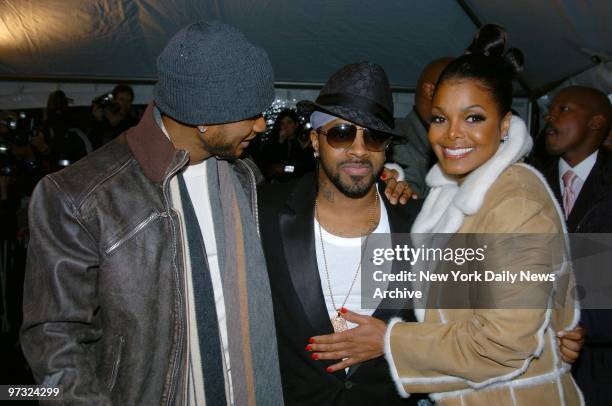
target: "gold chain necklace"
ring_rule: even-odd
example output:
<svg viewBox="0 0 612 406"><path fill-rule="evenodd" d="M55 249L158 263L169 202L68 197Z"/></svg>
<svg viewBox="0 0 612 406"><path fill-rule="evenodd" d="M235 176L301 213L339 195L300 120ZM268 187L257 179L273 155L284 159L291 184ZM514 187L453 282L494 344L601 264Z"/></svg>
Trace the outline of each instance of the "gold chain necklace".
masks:
<svg viewBox="0 0 612 406"><path fill-rule="evenodd" d="M343 318L340 311L346 303L354 286L361 269L361 257L363 253L362 251L357 268L348 292L340 308L336 307L331 284L327 261L325 247L322 234L321 222L318 212L318 199L315 199L315 216L318 226L321 249L322 253L327 284L332 305L336 311L336 315L331 317L331 321L334 331L338 333L349 329L346 319ZM362 237L366 235L366 242L369 235L375 228L374 216L379 203L379 198L377 190L375 188L375 202L374 206L370 212L369 229Z"/></svg>

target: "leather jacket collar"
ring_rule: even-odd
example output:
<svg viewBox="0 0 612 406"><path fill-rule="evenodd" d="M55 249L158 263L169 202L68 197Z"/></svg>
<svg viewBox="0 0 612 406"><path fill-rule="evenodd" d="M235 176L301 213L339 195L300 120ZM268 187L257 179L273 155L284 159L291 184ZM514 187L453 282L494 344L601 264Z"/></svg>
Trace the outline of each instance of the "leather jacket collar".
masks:
<svg viewBox="0 0 612 406"><path fill-rule="evenodd" d="M148 178L157 183L161 183L166 176L168 171L171 167L174 159L179 153L157 124L154 118L153 112L155 107L153 101L147 107L139 124L127 131L126 137L129 148L141 167L144 173ZM185 151L179 151L185 154Z"/></svg>

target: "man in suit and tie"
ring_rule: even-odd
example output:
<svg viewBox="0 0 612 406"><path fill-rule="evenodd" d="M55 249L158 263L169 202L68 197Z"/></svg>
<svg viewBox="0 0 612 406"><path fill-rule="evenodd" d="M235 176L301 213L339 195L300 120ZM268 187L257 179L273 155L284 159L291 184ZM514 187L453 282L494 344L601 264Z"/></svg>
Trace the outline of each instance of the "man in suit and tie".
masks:
<svg viewBox="0 0 612 406"><path fill-rule="evenodd" d="M284 395L286 405L416 405L420 398L401 399L390 377L387 362L380 357L354 367L332 373L327 369L337 361L317 360L306 346L310 337L356 326L347 320L358 321L360 329L380 329L384 335L386 320L398 316L408 319L415 318L411 310L393 310L380 306L374 310L361 308L361 280L360 273L361 237L374 233L407 233L420 208L420 201L411 200L405 205L391 205L383 192L384 184L377 185L385 160L385 151L394 136L392 98L386 74L380 66L366 62L344 66L331 77L314 103L302 103L299 107L310 113L311 137L319 169L317 174L308 175L292 183L270 185L261 191L259 209L262 240L270 277L278 336ZM353 317L343 313L345 307L354 310Z"/></svg>
<svg viewBox="0 0 612 406"><path fill-rule="evenodd" d="M558 157L549 166L542 169L549 183L565 212L568 233L612 233L612 154L602 147L602 143L609 133L612 125L612 109L609 100L605 94L596 89L579 86L572 86L563 89L555 96L545 117L546 125L545 131L547 152ZM587 309L582 311L580 324L586 329L586 341L581 354L573 370L577 382L581 388L589 405L600 405L609 404L612 393L612 309L599 310Z"/></svg>
<svg viewBox="0 0 612 406"><path fill-rule="evenodd" d="M560 158L543 170L553 189L563 206L567 220L568 232L612 232L612 218L605 206L611 193L612 177L612 164L609 153L600 146L610 130L612 113L609 100L606 95L596 89L579 86L572 86L561 90L553 100L548 113L545 117L546 125L546 145L548 153Z"/></svg>

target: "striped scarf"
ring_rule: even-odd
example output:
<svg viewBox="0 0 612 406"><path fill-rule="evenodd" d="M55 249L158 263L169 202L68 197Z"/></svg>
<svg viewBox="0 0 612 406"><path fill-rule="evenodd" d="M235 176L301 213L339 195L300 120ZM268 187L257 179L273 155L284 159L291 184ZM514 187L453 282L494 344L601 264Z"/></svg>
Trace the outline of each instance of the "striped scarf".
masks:
<svg viewBox="0 0 612 406"><path fill-rule="evenodd" d="M231 367L231 380L227 373L224 360L222 365L225 388L206 388L207 378L196 360L200 360L208 354L201 354L200 348L207 332L200 327L201 315L197 311L198 306L190 306L188 301L189 366L186 370L185 399L191 399L190 405L211 405L230 404L230 391L235 406L279 405L283 404L271 295L265 262L249 200L234 171L233 165L225 161L209 159L207 163L207 179L223 290L229 346L229 363ZM185 286L194 288L193 297L198 298L197 284L191 271L202 268L202 263L192 266L193 258L202 258L188 249L194 245L187 240L187 228L194 225L183 225L184 253L186 276ZM191 205L182 199L176 177L171 183L173 205L180 214L183 222ZM205 394L216 393L215 400L207 399ZM204 263L204 269L208 272L208 266ZM220 348L219 353L222 358L223 352Z"/></svg>

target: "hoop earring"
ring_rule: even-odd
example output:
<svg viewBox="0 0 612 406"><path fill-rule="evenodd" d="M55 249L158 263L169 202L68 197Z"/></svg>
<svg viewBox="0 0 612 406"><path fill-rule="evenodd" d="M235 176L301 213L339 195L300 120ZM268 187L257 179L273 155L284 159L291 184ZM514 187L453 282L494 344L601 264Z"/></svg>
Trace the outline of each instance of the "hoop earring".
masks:
<svg viewBox="0 0 612 406"><path fill-rule="evenodd" d="M509 137L508 133L507 133L503 136L502 141L503 142L504 142L508 141Z"/></svg>

